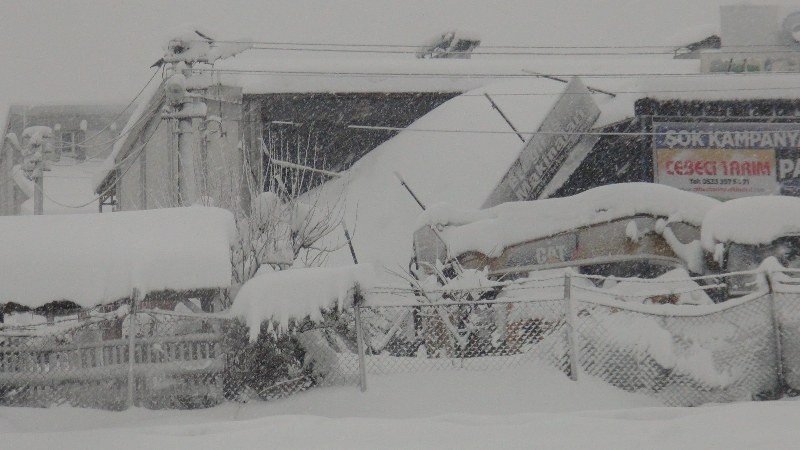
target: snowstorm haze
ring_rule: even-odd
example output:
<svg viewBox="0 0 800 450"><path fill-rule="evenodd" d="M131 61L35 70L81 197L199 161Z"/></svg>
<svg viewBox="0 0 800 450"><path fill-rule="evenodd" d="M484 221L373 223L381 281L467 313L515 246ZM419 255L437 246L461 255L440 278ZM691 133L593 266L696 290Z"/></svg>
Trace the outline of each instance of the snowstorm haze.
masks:
<svg viewBox="0 0 800 450"><path fill-rule="evenodd" d="M632 0L602 1L590 0L442 1L432 2L423 0L393 1L380 0L362 1L293 0L289 1L104 1L0 0L0 104L19 103L118 103L130 100L149 77L149 66L161 56L163 45L171 30L185 23L196 24L214 33L217 39L247 38L261 41L394 44L415 45L451 28L479 33L485 45L682 45L686 35L694 36L700 30L715 30L719 21L719 5L732 2L712 0L638 1ZM346 57L341 55L300 54L288 55L275 53L275 57ZM759 3L792 5L798 2L772 0Z"/></svg>

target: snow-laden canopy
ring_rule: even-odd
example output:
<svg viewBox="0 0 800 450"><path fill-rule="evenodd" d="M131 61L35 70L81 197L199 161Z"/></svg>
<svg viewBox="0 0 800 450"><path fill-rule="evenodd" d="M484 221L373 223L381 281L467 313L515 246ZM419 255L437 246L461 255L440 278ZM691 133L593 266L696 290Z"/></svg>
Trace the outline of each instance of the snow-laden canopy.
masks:
<svg viewBox="0 0 800 450"><path fill-rule="evenodd" d="M55 300L69 300L86 307L129 297L135 287L143 294L164 289L180 290L230 287L231 278L230 247L236 235L232 214L222 208L188 207L117 213L44 216L0 217L0 246L4 254L0 261L0 302L15 302L34 308Z"/></svg>
<svg viewBox="0 0 800 450"><path fill-rule="evenodd" d="M768 243L780 237L795 234L800 234L800 198L787 196L756 196L731 200L714 207L702 222L701 239L704 247L709 251L713 251L717 243L731 242L755 245Z"/></svg>
<svg viewBox="0 0 800 450"><path fill-rule="evenodd" d="M707 212L720 202L711 198L662 185L647 183L625 183L598 187L570 197L521 202L510 202L482 210L460 210L447 204L435 204L418 217L417 228L427 225L444 227L440 233L454 256L469 251L477 251L491 257L498 256L506 247L519 243L546 237L562 232L582 227L638 215L649 215L700 226Z"/></svg>
<svg viewBox="0 0 800 450"><path fill-rule="evenodd" d="M259 333L261 323L267 321L276 321L280 327L285 330L290 319L302 319L307 316L316 319L321 319L321 309L338 305L340 309L351 305L353 290L357 285L364 290L374 286L375 271L371 265L352 265L338 268L301 268L282 271L260 273L244 284L235 299L230 313L234 316L243 319L250 330L250 340L255 340Z"/></svg>

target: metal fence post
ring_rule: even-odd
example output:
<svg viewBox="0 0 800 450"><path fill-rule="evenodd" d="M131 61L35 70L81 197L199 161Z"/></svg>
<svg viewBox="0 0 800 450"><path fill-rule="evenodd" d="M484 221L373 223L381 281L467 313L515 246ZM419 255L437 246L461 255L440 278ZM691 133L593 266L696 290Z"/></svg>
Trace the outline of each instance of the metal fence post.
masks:
<svg viewBox="0 0 800 450"><path fill-rule="evenodd" d="M776 368L778 383L778 388L782 391L785 385L783 361L782 340L782 333L780 321L778 317L776 305L776 293L773 284L773 272L765 272L765 276L767 279L768 292L772 325L775 336L775 344L776 360L777 364Z"/></svg>
<svg viewBox="0 0 800 450"><path fill-rule="evenodd" d="M354 312L356 331L357 339L358 355L359 377L359 383L361 392L365 392L367 388L365 361L365 347L361 314L361 306L357 304L354 304Z"/></svg>
<svg viewBox="0 0 800 450"><path fill-rule="evenodd" d="M576 334L576 326L577 322L576 307L571 292L571 276L569 271L566 270L564 282L564 296L565 318L567 329L567 339L570 368L570 377L573 381L577 381L578 377L578 348Z"/></svg>
<svg viewBox="0 0 800 450"><path fill-rule="evenodd" d="M127 407L130 408L134 406L135 380L134 372L135 356L136 317L138 300L139 293L138 289L134 288L131 295L131 301L129 315L128 344L128 360L127 397Z"/></svg>

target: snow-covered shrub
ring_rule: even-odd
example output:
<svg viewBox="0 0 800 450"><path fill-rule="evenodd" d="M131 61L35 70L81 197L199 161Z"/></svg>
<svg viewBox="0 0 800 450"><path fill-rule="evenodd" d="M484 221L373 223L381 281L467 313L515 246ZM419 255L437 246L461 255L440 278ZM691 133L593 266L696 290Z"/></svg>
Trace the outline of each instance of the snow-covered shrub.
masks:
<svg viewBox="0 0 800 450"><path fill-rule="evenodd" d="M241 400L254 396L265 400L270 398L270 388L279 383L290 381L311 373L309 368L304 366L305 353L295 336L287 333L277 334L271 333L267 326L263 326L255 342L251 342L249 328L241 321L233 319L225 330L224 341L227 362L223 378L223 391L226 398Z"/></svg>

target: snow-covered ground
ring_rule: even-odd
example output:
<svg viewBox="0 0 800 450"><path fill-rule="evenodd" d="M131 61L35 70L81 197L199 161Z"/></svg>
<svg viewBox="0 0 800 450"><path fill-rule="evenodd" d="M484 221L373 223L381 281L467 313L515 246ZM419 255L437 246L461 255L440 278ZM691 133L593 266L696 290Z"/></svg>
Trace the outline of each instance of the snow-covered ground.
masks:
<svg viewBox="0 0 800 450"><path fill-rule="evenodd" d="M184 448L201 449L273 447L278 448L631 448L795 448L800 439L800 403L794 401L750 402L687 408L665 408L652 399L617 390L600 381L585 378L575 383L555 370L531 365L503 372L442 371L432 373L369 377L369 390L362 394L356 386L319 388L279 401L224 404L213 409L188 411L153 411L137 409L119 413L62 407L48 409L0 408L0 440L3 448L47 449L62 448Z"/></svg>

